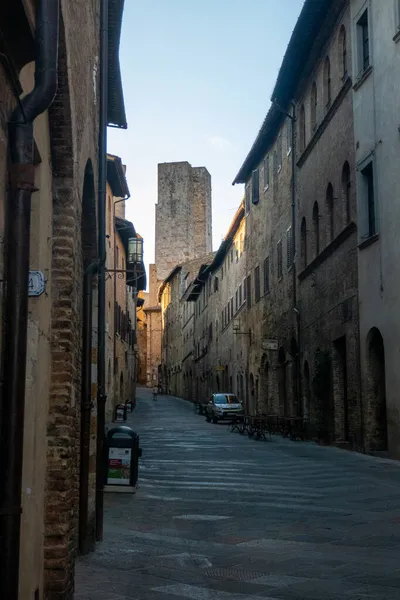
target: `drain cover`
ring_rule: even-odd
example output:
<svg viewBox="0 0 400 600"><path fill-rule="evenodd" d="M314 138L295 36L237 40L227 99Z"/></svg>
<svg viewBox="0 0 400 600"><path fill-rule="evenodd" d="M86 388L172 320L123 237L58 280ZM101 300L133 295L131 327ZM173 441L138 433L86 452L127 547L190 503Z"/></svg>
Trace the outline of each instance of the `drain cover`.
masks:
<svg viewBox="0 0 400 600"><path fill-rule="evenodd" d="M217 579L237 581L249 581L263 577L267 576L269 573L261 572L256 572L248 570L241 569L237 569L230 567L225 568L220 568L206 569L203 571L206 577L213 579Z"/></svg>

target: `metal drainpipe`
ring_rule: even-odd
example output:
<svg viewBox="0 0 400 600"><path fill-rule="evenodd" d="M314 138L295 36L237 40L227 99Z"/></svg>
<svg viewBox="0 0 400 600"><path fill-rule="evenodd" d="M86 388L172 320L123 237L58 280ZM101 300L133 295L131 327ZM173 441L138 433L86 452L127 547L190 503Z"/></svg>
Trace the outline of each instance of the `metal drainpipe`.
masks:
<svg viewBox="0 0 400 600"><path fill-rule="evenodd" d="M90 444L90 430L92 405L91 394L91 386L92 380L91 375L92 355L92 327L93 279L94 275L98 273L100 263L96 262L88 266L84 275L83 316L83 349L81 411L81 438L80 461L80 494L79 517L79 547L81 554L87 554L91 549L93 542L88 536L88 511Z"/></svg>
<svg viewBox="0 0 400 600"><path fill-rule="evenodd" d="M36 22L35 50L36 62L34 90L24 97L13 113L9 125L10 155L11 159L10 174L10 187L7 200L5 259L5 287L2 348L2 385L0 391L0 470L4 484L0 486L0 544L2 557L0 561L0 598L7 600L18 600L20 539L22 470L23 466L23 445L28 313L28 281L29 277L31 198L35 185L33 124L36 118L52 104L57 89L59 15L59 0L40 0L38 7Z"/></svg>
<svg viewBox="0 0 400 600"><path fill-rule="evenodd" d="M298 404L297 408L299 413L299 407L302 402L302 386L301 363L301 332L300 313L297 306L297 273L295 256L296 257L296 202L296 178L295 180L296 168L295 141L296 107L295 102L292 102L292 138L291 142L292 146L292 229L293 275L293 308L296 315L297 340L298 350L296 359L297 363L297 378Z"/></svg>
<svg viewBox="0 0 400 600"><path fill-rule="evenodd" d="M108 77L108 0L101 0L100 27L100 110L99 121L98 186L99 260L100 260L98 298L98 381L97 404L97 433L96 456L96 540L100 542L103 538L104 494L104 456L105 424L105 406L106 402L105 379L105 323L106 285L105 281L106 271L106 191L107 169L107 135Z"/></svg>

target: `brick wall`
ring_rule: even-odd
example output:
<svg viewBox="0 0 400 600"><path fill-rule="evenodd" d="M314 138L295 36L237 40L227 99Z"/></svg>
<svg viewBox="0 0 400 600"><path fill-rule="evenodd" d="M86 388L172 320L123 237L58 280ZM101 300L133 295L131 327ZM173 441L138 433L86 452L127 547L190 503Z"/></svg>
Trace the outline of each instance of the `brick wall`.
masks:
<svg viewBox="0 0 400 600"><path fill-rule="evenodd" d="M98 59L99 6L96 0L62 3L61 40L59 59L59 83L57 97L50 111L50 120L54 179L53 186L52 277L52 329L53 335L52 358L52 374L47 437L48 442L45 516L45 587L47 600L68 600L73 597L74 560L76 555L79 493L79 461L81 362L83 257L81 233L82 199L85 168L89 159L93 166L94 182L97 183L97 142L98 138L97 83L94 70ZM91 222L93 234L96 238L96 214L88 210L84 216L86 223ZM94 525L94 515L90 514L89 519ZM95 461L91 460L91 470L95 468Z"/></svg>

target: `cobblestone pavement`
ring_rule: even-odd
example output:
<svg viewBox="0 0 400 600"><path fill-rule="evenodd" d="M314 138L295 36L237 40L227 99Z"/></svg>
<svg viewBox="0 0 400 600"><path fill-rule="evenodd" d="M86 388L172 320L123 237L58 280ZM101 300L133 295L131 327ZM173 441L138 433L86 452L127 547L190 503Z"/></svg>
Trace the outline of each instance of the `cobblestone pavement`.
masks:
<svg viewBox="0 0 400 600"><path fill-rule="evenodd" d="M143 450L138 491L135 495L106 494L105 539L92 554L78 561L76 579L76 600L176 600L183 599L206 600L400 600L400 467L398 463L302 442L293 442L276 437L270 442L255 441L227 431L227 426L209 424L194 412L191 404L179 399L163 396L153 403L150 392L140 389L137 409L129 418L129 424L139 433Z"/></svg>

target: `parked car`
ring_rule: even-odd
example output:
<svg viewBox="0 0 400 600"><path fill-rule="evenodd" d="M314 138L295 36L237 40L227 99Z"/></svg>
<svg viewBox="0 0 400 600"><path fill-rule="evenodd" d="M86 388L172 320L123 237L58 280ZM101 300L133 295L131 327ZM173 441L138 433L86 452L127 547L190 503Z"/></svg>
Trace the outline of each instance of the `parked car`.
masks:
<svg viewBox="0 0 400 600"><path fill-rule="evenodd" d="M212 420L215 424L220 420L229 420L243 412L242 402L237 397L237 396L231 393L214 393L209 400L206 406L206 419L208 423Z"/></svg>

